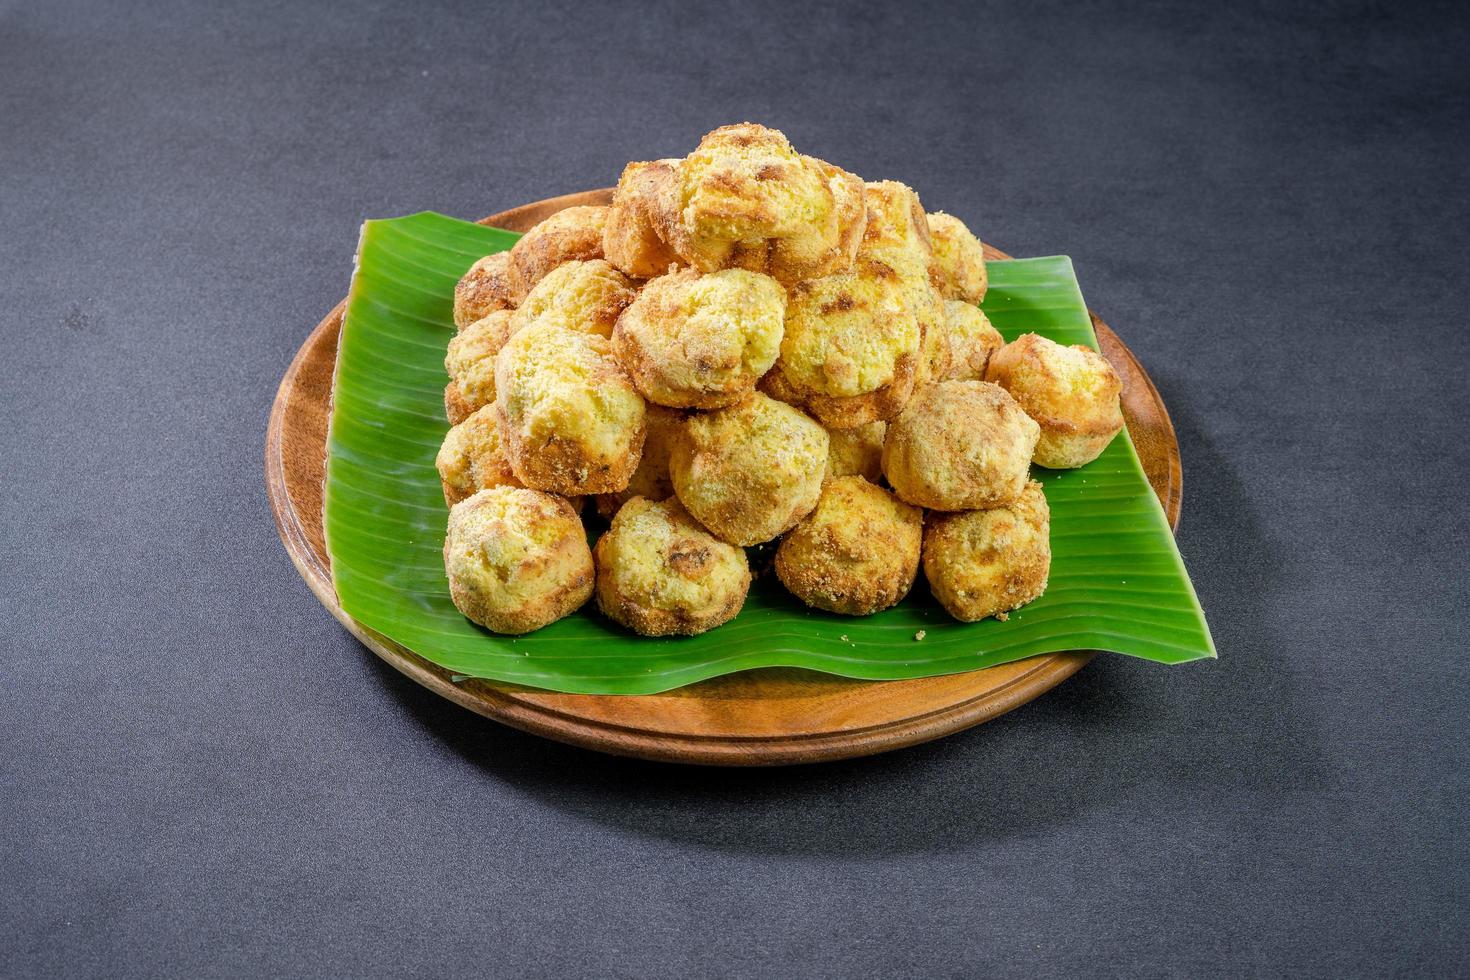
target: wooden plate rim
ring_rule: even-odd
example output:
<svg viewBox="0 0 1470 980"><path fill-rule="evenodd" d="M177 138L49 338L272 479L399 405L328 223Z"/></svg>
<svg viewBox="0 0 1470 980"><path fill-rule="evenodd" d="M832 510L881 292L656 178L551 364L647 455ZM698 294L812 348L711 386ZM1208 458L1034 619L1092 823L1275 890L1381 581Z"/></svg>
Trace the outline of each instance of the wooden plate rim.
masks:
<svg viewBox="0 0 1470 980"><path fill-rule="evenodd" d="M305 531L292 499L283 448L288 405L312 350L339 331L347 302L345 298L320 321L294 356L281 381L271 408L265 450L265 477L273 515L287 554L316 597L341 624L379 657L417 683L474 712L531 733L589 749L659 761L719 765L777 765L842 759L887 751L935 739L994 718L1046 692L1077 672L1096 655L1090 650L1036 656L991 670L1028 666L1024 672L968 698L880 724L795 735L751 735L659 731L583 717L573 709L526 702L517 696L529 689L478 679L455 683L447 671L350 618L337 602L326 555L317 553ZM1143 385L1142 396L1156 414L1153 421L1163 436L1163 457L1149 475L1171 525L1177 527L1182 501L1182 470L1174 428L1160 394L1132 352L1096 314L1088 310L1099 340L1110 359L1123 359L1131 377ZM546 199L483 218L480 223L521 231L566 206L607 203L611 188ZM831 683L858 688L872 685L917 683L827 678ZM584 695L559 695L558 700L574 707ZM986 245L987 256L1003 260L1010 255ZM724 677L700 683L717 685Z"/></svg>

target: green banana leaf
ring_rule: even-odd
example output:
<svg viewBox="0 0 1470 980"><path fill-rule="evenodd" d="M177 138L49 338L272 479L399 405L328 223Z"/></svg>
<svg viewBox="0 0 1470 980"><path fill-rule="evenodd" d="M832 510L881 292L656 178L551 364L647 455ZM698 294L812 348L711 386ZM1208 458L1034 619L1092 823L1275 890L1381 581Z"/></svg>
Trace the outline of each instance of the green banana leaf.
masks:
<svg viewBox="0 0 1470 980"><path fill-rule="evenodd" d="M700 637L655 639L636 636L606 619L590 601L581 611L535 633L515 638L491 634L463 618L450 601L441 557L447 514L433 460L447 428L442 402L445 346L453 333L451 307L454 284L477 258L513 245L517 235L431 213L364 223L337 362L325 496L325 521L334 582L343 608L353 619L453 672L564 692L629 695L655 693L718 675L764 666L801 667L854 678L900 679L968 671L1045 653L1081 649L1108 650L1166 663L1215 656L1210 634L1169 528L1125 432L1092 464L1075 471L1035 470L1050 503L1053 558L1050 585L1043 597L1000 621L961 623L951 619L931 596L921 576L905 602L873 617L853 618L812 610L787 594L771 574L758 578L738 618ZM985 311L1007 340L1031 330L1064 344L1097 343L1068 257L992 262Z"/></svg>

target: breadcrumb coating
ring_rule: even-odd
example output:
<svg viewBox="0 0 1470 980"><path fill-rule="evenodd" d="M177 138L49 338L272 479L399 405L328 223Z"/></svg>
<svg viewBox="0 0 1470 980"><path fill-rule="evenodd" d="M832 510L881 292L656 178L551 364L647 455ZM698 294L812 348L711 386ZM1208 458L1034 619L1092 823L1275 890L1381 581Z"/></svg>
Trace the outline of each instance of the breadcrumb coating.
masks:
<svg viewBox="0 0 1470 980"><path fill-rule="evenodd" d="M449 341L445 362L446 371L451 378L460 398L471 411L494 402L495 396L495 361L498 353L510 336L514 313L509 310L499 310L491 313L469 325Z"/></svg>
<svg viewBox="0 0 1470 980"><path fill-rule="evenodd" d="M533 323L548 322L563 328L609 337L619 317L637 295L634 283L604 259L568 261L546 274L512 315L510 334L518 332Z"/></svg>
<svg viewBox="0 0 1470 980"><path fill-rule="evenodd" d="M653 223L684 262L705 273L732 266L767 273L786 284L830 274L850 266L866 219L861 178L819 160L798 154L781 132L749 122L715 129L675 169L675 192L662 201L662 212Z"/></svg>
<svg viewBox="0 0 1470 980"><path fill-rule="evenodd" d="M436 457L436 467L439 473L446 503L451 506L479 490L505 485L520 486L503 448L497 419L493 406L486 406L469 414L463 421L452 426L446 436Z"/></svg>
<svg viewBox="0 0 1470 980"><path fill-rule="evenodd" d="M677 180L676 170L680 160L659 160L647 162L632 162L626 166L620 179L607 218L604 233L603 248L606 259L629 276L646 279L662 275L681 264L678 254L667 244L664 223L676 212Z"/></svg>
<svg viewBox="0 0 1470 980"><path fill-rule="evenodd" d="M509 251L486 256L473 264L456 286L453 304L453 321L457 329L462 329L496 310L513 309L526 294L516 275Z"/></svg>
<svg viewBox="0 0 1470 980"><path fill-rule="evenodd" d="M988 285L988 275L982 244L963 222L951 215L941 212L936 212L928 215L940 291L946 299L957 299L978 304L985 296Z"/></svg>
<svg viewBox="0 0 1470 980"><path fill-rule="evenodd" d="M881 457L886 433L887 424L880 420L849 429L829 429L829 454L824 478L829 480L836 477L853 475L860 476L875 484L882 479Z"/></svg>
<svg viewBox="0 0 1470 980"><path fill-rule="evenodd" d="M716 536L729 543L747 547L767 541L789 529L817 504L828 451L827 431L797 409L757 393L737 405L692 416L685 421L672 449L669 466L676 495L688 511Z"/></svg>
<svg viewBox="0 0 1470 980"><path fill-rule="evenodd" d="M866 183L865 188L867 223L859 253L884 259L902 275L930 282L933 274L933 248L928 220L917 193L901 182L889 180Z"/></svg>
<svg viewBox="0 0 1470 980"><path fill-rule="evenodd" d="M945 381L917 391L902 413L888 425L883 455L883 473L892 487L905 502L937 510L954 511L1000 506L1013 500L1022 492L1040 429L999 385L975 381Z"/></svg>
<svg viewBox="0 0 1470 980"><path fill-rule="evenodd" d="M444 402L446 418L451 426L457 425L466 419L474 410L464 398L454 382L450 381L446 386L444 392Z"/></svg>
<svg viewBox="0 0 1470 980"><path fill-rule="evenodd" d="M961 621L972 622L991 616L1005 618L1005 614L1041 596L1047 587L1050 565L1049 508L1040 483L1029 481L1017 499L1003 507L931 516L923 535L923 565L932 592L950 614Z"/></svg>
<svg viewBox="0 0 1470 980"><path fill-rule="evenodd" d="M981 310L968 301L958 300L945 300L944 307L947 340L951 354L949 369L940 380L985 380L987 366L992 355L1004 345L1004 340Z"/></svg>
<svg viewBox="0 0 1470 980"><path fill-rule="evenodd" d="M743 550L714 538L689 515L675 497L658 503L636 496L622 506L595 548L596 592L599 608L611 619L645 636L696 635L729 621L741 610L752 578Z"/></svg>
<svg viewBox="0 0 1470 980"><path fill-rule="evenodd" d="M636 496L641 496L655 502L663 501L673 495L674 491L669 469L671 446L683 423L685 413L648 402L645 415L646 431L641 458L626 487L618 492L598 496L596 503L598 512L610 520L622 504Z"/></svg>
<svg viewBox="0 0 1470 980"><path fill-rule="evenodd" d="M763 274L734 269L704 275L689 269L650 280L618 321L613 337L613 353L647 400L670 407L714 409L738 402L754 390L757 380L771 368L780 350L787 295L778 282Z"/></svg>
<svg viewBox="0 0 1470 980"><path fill-rule="evenodd" d="M911 304L906 302L904 281L891 266L876 258L860 257L853 270L799 283L789 291L780 358L762 388L781 400L804 407L829 428L849 428L895 416L912 393L920 350L921 330Z"/></svg>
<svg viewBox="0 0 1470 980"><path fill-rule="evenodd" d="M920 561L923 521L922 512L860 476L843 476L825 482L817 506L783 538L775 559L775 571L785 587L809 606L847 615L869 615L898 603L910 590Z"/></svg>
<svg viewBox="0 0 1470 980"><path fill-rule="evenodd" d="M527 231L510 250L516 281L524 296L551 271L569 261L603 259L602 243L609 208L605 206L577 206L557 212Z"/></svg>
<svg viewBox="0 0 1470 980"><path fill-rule="evenodd" d="M914 293L913 303L921 329L921 345L915 388L946 379L951 367L953 355L948 333L948 320L945 313L944 303L939 294L927 281L913 278L908 281Z"/></svg>
<svg viewBox="0 0 1470 980"><path fill-rule="evenodd" d="M480 491L451 508L443 555L452 598L457 608L471 620L498 633L521 634L536 630L573 612L589 599L594 587L594 565L582 526L573 508L562 498L533 490L501 486Z"/></svg>
<svg viewBox="0 0 1470 980"><path fill-rule="evenodd" d="M517 477L528 486L566 495L609 493L624 489L639 462L645 434L645 402L611 356L608 340L598 335L564 329L552 323L536 323L514 334L496 358L496 407L509 458Z"/></svg>
<svg viewBox="0 0 1470 980"><path fill-rule="evenodd" d="M1080 467L1097 458L1125 424L1120 404L1122 382L1110 363L1100 353L1081 345L1066 347L1035 334L1025 334L992 355L986 377L1004 387L1039 425L1041 433L1032 460L1042 466L1055 469Z"/></svg>

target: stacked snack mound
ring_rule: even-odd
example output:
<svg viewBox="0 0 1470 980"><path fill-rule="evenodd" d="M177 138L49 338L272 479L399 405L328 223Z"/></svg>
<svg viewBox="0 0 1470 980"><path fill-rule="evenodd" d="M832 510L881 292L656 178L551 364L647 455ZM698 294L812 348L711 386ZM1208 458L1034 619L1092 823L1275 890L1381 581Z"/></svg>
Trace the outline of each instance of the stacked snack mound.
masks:
<svg viewBox="0 0 1470 980"><path fill-rule="evenodd" d="M1030 466L1077 467L1094 460L1122 427L1119 378L1098 353L1028 334L1007 345L977 306L989 285L982 246L959 218L925 211L913 189L895 181L871 182L794 150L781 132L747 123L713 130L687 158L629 163L608 207L572 207L544 220L506 251L475 262L456 288L444 405L451 427L436 461L451 512L444 556L452 598L466 617L497 632L528 632L570 613L593 595L607 617L644 635L700 634L737 616L753 579L744 548L773 547L775 576L805 604L831 612L867 616L902 601L922 566L935 597L959 620L1000 617L1043 594L1050 569L1049 508ZM588 494L610 526L590 550L576 518Z"/></svg>

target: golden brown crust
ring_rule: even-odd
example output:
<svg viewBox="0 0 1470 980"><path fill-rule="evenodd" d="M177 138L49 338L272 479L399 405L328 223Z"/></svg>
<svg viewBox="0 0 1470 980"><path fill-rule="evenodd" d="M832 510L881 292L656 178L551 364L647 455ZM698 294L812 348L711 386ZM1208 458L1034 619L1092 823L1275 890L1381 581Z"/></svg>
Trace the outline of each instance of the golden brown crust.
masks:
<svg viewBox="0 0 1470 980"><path fill-rule="evenodd" d="M564 329L549 323L536 323L515 334L497 356L496 408L509 459L518 479L530 487L567 495L610 493L625 489L640 460L645 433L645 403L611 356L608 341L598 335Z"/></svg>
<svg viewBox="0 0 1470 980"><path fill-rule="evenodd" d="M697 635L731 620L741 610L752 578L743 550L712 537L686 512L675 497L658 503L636 496L623 505L595 548L596 591L599 607L611 619L646 636Z"/></svg>
<svg viewBox="0 0 1470 980"><path fill-rule="evenodd" d="M915 388L946 379L951 367L953 354L948 332L948 322L939 293L927 281L916 279L910 280L909 286L914 295L914 306L921 329L921 346Z"/></svg>
<svg viewBox="0 0 1470 980"><path fill-rule="evenodd" d="M828 427L846 428L894 417L913 392L922 335L905 280L889 262L861 255L852 270L798 284L789 291L780 359L761 384L762 390L781 400L807 409Z"/></svg>
<svg viewBox="0 0 1470 980"><path fill-rule="evenodd" d="M552 270L569 261L603 259L603 237L609 209L605 206L579 206L564 209L552 215L525 233L510 250L517 283L524 295Z"/></svg>
<svg viewBox="0 0 1470 980"><path fill-rule="evenodd" d="M693 270L685 270L650 280L618 321L613 336L613 353L647 400L670 407L712 409L734 404L752 392L758 379L770 369L780 350L787 294L772 277L740 270L729 270L703 275Z"/></svg>
<svg viewBox="0 0 1470 980"><path fill-rule="evenodd" d="M924 533L923 564L933 594L956 619L971 622L995 615L1002 615L1040 597L1046 589L1050 568L1049 509L1040 483L1029 481L1018 498L1006 507L931 516Z"/></svg>
<svg viewBox="0 0 1470 980"><path fill-rule="evenodd" d="M451 426L457 425L464 421L475 409L465 400L454 381L450 381L445 388L444 395L445 415Z"/></svg>
<svg viewBox="0 0 1470 980"><path fill-rule="evenodd" d="M883 471L891 487L908 503L937 510L956 511L998 506L1011 502L1022 491L1040 428L1000 386L978 381L948 381L922 388L888 427L883 456Z"/></svg>
<svg viewBox="0 0 1470 980"><path fill-rule="evenodd" d="M674 193L661 197L651 223L684 262L703 272L735 267L769 274L785 284L832 274L850 265L866 217L859 178L820 160L797 154L782 133L756 124L744 123L712 130L675 168Z"/></svg>
<svg viewBox="0 0 1470 980"><path fill-rule="evenodd" d="M493 402L495 397L494 377L496 356L510 336L515 312L508 310L497 310L469 325L448 342L444 367L455 385L458 395L471 411Z"/></svg>
<svg viewBox="0 0 1470 980"><path fill-rule="evenodd" d="M888 180L866 183L865 190L867 221L860 253L880 258L889 263L902 275L915 277L932 283L935 275L932 237L926 214L916 192L901 182Z"/></svg>
<svg viewBox="0 0 1470 980"><path fill-rule="evenodd" d="M497 310L514 308L526 293L517 279L510 252L501 252L484 257L473 264L456 286L453 305L453 320L456 327L461 330L472 323Z"/></svg>
<svg viewBox="0 0 1470 980"><path fill-rule="evenodd" d="M991 356L986 377L1005 388L1042 430L1033 457L1035 463L1050 468L1073 468L1087 464L1098 456L1125 425L1121 409L1121 380L1104 356L1085 346L1064 347L1036 334L1025 334Z"/></svg>
<svg viewBox="0 0 1470 980"><path fill-rule="evenodd" d="M898 603L910 590L919 565L923 525L922 512L859 476L843 476L825 482L817 507L783 538L775 559L776 575L790 591L809 606L847 615L868 615Z"/></svg>
<svg viewBox="0 0 1470 980"><path fill-rule="evenodd" d="M951 353L950 367L940 380L985 380L990 357L1004 345L1004 340L980 309L967 301L957 300L945 300L944 307L947 340Z"/></svg>
<svg viewBox="0 0 1470 980"><path fill-rule="evenodd" d="M931 233L939 288L945 299L957 299L978 304L986 295L988 284L988 273L981 243L961 220L942 212L927 215Z"/></svg>
<svg viewBox="0 0 1470 980"><path fill-rule="evenodd" d="M678 209L669 203L677 194L677 159L629 163L624 169L607 216L602 248L607 260L629 276L646 279L666 274L681 263L678 255L667 243L660 229L669 214Z"/></svg>
<svg viewBox="0 0 1470 980"><path fill-rule="evenodd" d="M452 424L435 459L446 503L451 506L480 490L504 485L520 486L506 455L493 406L486 406L471 412L460 422Z"/></svg>
<svg viewBox="0 0 1470 980"><path fill-rule="evenodd" d="M903 353L895 362L893 380L873 391L854 396L830 396L803 389L791 383L787 375L778 368L767 374L760 384L761 391L778 400L805 410L827 428L841 430L889 420L898 415L907 403L914 388L917 357Z"/></svg>
<svg viewBox="0 0 1470 980"><path fill-rule="evenodd" d="M548 272L526 296L520 306L510 317L509 334L513 335L533 323L549 322L561 328L596 334L605 337L610 335L619 317L637 295L635 284L604 259L569 260Z"/></svg>
<svg viewBox="0 0 1470 980"><path fill-rule="evenodd" d="M640 460L626 488L615 493L599 495L596 499L597 512L610 521L621 505L636 496L642 496L653 502L661 502L674 494L669 464L672 442L676 438L685 417L683 412L648 402L645 416L646 430Z"/></svg>
<svg viewBox="0 0 1470 980"><path fill-rule="evenodd" d="M536 630L571 613L585 603L594 589L594 566L583 528L572 505L557 496L523 488L498 487L477 492L451 509L443 552L451 597L458 609L471 620L498 633L521 634Z"/></svg>
<svg viewBox="0 0 1470 980"><path fill-rule="evenodd" d="M670 461L671 476L677 496L688 511L716 536L732 544L747 546L768 541L790 528L817 504L828 450L827 432L796 409L756 393L737 405L693 416L686 420L673 444Z"/></svg>

